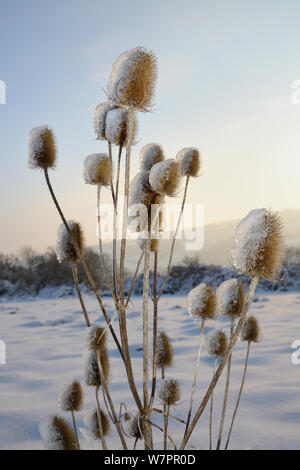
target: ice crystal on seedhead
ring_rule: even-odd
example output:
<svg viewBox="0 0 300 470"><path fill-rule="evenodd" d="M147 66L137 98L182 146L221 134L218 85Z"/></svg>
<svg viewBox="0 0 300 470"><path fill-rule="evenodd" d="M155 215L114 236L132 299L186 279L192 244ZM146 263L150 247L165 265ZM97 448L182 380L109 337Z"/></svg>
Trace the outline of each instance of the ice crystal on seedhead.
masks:
<svg viewBox="0 0 300 470"><path fill-rule="evenodd" d="M42 421L39 427L40 433L45 446L49 450L75 450L77 449L74 435L72 430L68 424L63 418L59 416L54 414L49 417L48 421Z"/></svg>
<svg viewBox="0 0 300 470"><path fill-rule="evenodd" d="M164 404L171 405L175 405L178 400L180 399L180 395L179 388L177 380L173 378L168 378L170 379L162 379L159 386L158 393L159 398Z"/></svg>
<svg viewBox="0 0 300 470"><path fill-rule="evenodd" d="M32 169L36 168L37 164L36 160L36 156L39 155L43 148L43 141L42 137L47 129L48 131L48 126L46 125L42 125L34 128L30 131L28 141L28 166L31 170Z"/></svg>
<svg viewBox="0 0 300 470"><path fill-rule="evenodd" d="M106 118L108 111L109 111L115 108L115 107L112 103L108 102L98 104L94 110L93 122L95 135L97 140L106 140L106 135L105 131L106 123Z"/></svg>
<svg viewBox="0 0 300 470"><path fill-rule="evenodd" d="M178 152L176 156L176 160L179 166L181 176L192 176L194 177L198 175L200 164L200 157L199 150L193 147L187 147L189 148L184 148Z"/></svg>
<svg viewBox="0 0 300 470"><path fill-rule="evenodd" d="M263 258L263 254L262 250L264 246L266 239L268 236L268 227L266 219L266 209L256 209L249 212L249 213L239 224L236 230L233 246L231 250L232 263L238 273L249 273L253 268L253 271Z"/></svg>
<svg viewBox="0 0 300 470"><path fill-rule="evenodd" d="M106 120L105 133L107 140L113 144L118 145L124 144L127 138L128 116L129 114L127 109L123 108L117 108L113 109L108 112L106 116Z"/></svg>
<svg viewBox="0 0 300 470"><path fill-rule="evenodd" d="M98 350L105 348L106 344L106 329L97 325L95 325L87 328L86 327L85 334L85 338L86 348L90 350L95 350L100 349Z"/></svg>
<svg viewBox="0 0 300 470"><path fill-rule="evenodd" d="M205 309L209 298L209 293L206 284L202 283L197 286L190 291L188 295L188 309L190 314L195 321L199 321L202 313Z"/></svg>
<svg viewBox="0 0 300 470"><path fill-rule="evenodd" d="M56 250L57 258L60 263L67 262L74 262L78 261L78 255L75 249L73 244L72 239L63 222L58 228ZM74 238L75 243L77 243L78 248L82 255L83 249L83 236L80 225L76 222L72 220L67 220L68 226Z"/></svg>
<svg viewBox="0 0 300 470"><path fill-rule="evenodd" d="M219 357L223 355L227 347L227 338L225 333L221 330L216 330L206 336L206 344L207 350L210 355L213 355Z"/></svg>
<svg viewBox="0 0 300 470"><path fill-rule="evenodd" d="M179 186L180 176L178 166L174 159L168 159L155 164L151 169L149 177L149 181L151 186L154 191L160 194L165 194L171 197L175 196Z"/></svg>
<svg viewBox="0 0 300 470"><path fill-rule="evenodd" d="M141 436L139 426L139 416L140 415L136 414L132 416L131 416L127 423L127 428L128 434L132 437L136 438L140 438Z"/></svg>
<svg viewBox="0 0 300 470"><path fill-rule="evenodd" d="M92 154L85 158L83 166L83 177L86 184L92 184L99 185L107 187L111 183L112 173L112 165L111 160L108 155L104 153L98 154Z"/></svg>
<svg viewBox="0 0 300 470"><path fill-rule="evenodd" d="M218 306L222 315L227 315L230 310L236 306L239 300L239 290L240 292L239 284L237 279L231 279L223 282L218 288L216 293L217 297Z"/></svg>
<svg viewBox="0 0 300 470"><path fill-rule="evenodd" d="M100 371L99 370L96 352L97 351L93 350L86 353L85 352L84 365L84 374L85 382L87 386L99 386L101 383Z"/></svg>
<svg viewBox="0 0 300 470"><path fill-rule="evenodd" d="M140 169L143 171L150 171L153 166L157 163L161 162L164 158L163 151L160 145L156 143L151 143L147 144L141 149L140 154Z"/></svg>
<svg viewBox="0 0 300 470"><path fill-rule="evenodd" d="M129 205L138 204L143 204L148 207L151 200L155 194L151 187L149 183L149 171L139 171L133 179L130 185Z"/></svg>
<svg viewBox="0 0 300 470"><path fill-rule="evenodd" d="M80 383L77 379L71 378L63 385L62 390L59 397L59 405L62 410L66 412L74 411L78 411L81 409L83 400L83 393L82 388Z"/></svg>

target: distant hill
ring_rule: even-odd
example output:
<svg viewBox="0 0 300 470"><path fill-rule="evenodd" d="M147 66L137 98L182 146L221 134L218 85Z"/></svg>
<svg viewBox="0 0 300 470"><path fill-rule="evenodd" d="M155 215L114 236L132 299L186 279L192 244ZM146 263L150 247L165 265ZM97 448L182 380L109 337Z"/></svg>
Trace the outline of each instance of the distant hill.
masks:
<svg viewBox="0 0 300 470"><path fill-rule="evenodd" d="M231 220L212 224L206 225L204 231L204 246L202 250L198 251L186 251L185 246L186 240L176 240L173 265L181 262L185 256L191 257L198 256L200 263L227 266L230 264L230 251L236 227L240 220ZM300 247L300 210L286 210L279 212L284 224L284 234L287 246L293 246ZM126 267L132 271L136 264L140 251L135 240L129 240L127 243ZM161 273L166 269L171 244L170 240L160 240L159 267ZM112 243L104 243L104 252L112 254Z"/></svg>

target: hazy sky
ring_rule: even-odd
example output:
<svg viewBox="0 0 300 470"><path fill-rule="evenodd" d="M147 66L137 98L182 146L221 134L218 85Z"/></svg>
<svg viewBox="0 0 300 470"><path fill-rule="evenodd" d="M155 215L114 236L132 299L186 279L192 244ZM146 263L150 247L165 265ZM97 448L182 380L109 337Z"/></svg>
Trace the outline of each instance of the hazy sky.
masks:
<svg viewBox="0 0 300 470"><path fill-rule="evenodd" d="M106 98L104 93L112 62L125 50L140 45L153 50L158 58L159 71L154 113L139 116L139 142L133 153L132 174L137 171L138 151L145 143L156 141L162 145L168 158L173 158L181 147L198 146L203 154L202 176L191 185L188 201L204 203L206 223L242 217L251 209L258 207L271 207L279 209L300 207L299 177L300 173L300 106L291 102L292 83L300 79L300 1L160 0L109 0L0 0L0 78L7 86L6 104L0 104L1 212L0 252L12 252L27 244L39 250L55 244L57 227L60 222L51 202L41 173L27 170L27 138L31 127L47 123L56 133L58 149L58 166L51 176L59 198L68 217L82 221L88 242L95 245L95 188L82 184L82 161L88 154L106 150L105 142L95 142L92 124L93 108Z"/></svg>

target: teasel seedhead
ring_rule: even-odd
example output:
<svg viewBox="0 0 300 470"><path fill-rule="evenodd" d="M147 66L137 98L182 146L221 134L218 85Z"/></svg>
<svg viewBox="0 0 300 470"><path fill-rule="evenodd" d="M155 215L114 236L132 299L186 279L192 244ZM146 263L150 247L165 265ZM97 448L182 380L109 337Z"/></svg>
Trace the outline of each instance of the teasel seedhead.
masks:
<svg viewBox="0 0 300 470"><path fill-rule="evenodd" d="M200 158L200 154L198 149L193 147L187 147L179 151L176 156L176 160L179 166L179 170L182 177L186 176L195 177L199 176L200 164L201 163Z"/></svg>
<svg viewBox="0 0 300 470"><path fill-rule="evenodd" d="M109 101L98 104L95 108L94 111L93 119L94 131L96 138L96 140L107 140L105 129L106 127L106 121L107 113L111 110L115 109L117 107L114 105Z"/></svg>
<svg viewBox="0 0 300 470"><path fill-rule="evenodd" d="M109 97L115 104L123 106L129 106L134 108L138 111L147 111L151 107L153 95L157 74L157 63L156 58L152 52L140 47L136 47L120 55L113 65L109 80L107 93Z"/></svg>
<svg viewBox="0 0 300 470"><path fill-rule="evenodd" d="M171 406L175 406L178 401L179 401L180 397L180 391L178 383L176 379L170 378L172 379L162 379L159 386L158 395L159 398L164 405Z"/></svg>
<svg viewBox="0 0 300 470"><path fill-rule="evenodd" d="M236 229L234 242L231 251L231 257L233 266L239 274L243 274L263 278L269 280L276 280L279 274L282 265L284 254L282 231L283 227L277 212L265 209L257 209L251 211L239 224Z"/></svg>
<svg viewBox="0 0 300 470"><path fill-rule="evenodd" d="M84 237L82 229L80 224L70 219L67 223L72 235L70 235L63 223L59 226L57 234L57 239L56 250L57 258L60 263L78 263L80 260L78 253L74 246L72 239L73 239L82 257L84 256Z"/></svg>
<svg viewBox="0 0 300 470"><path fill-rule="evenodd" d="M82 407L83 399L83 391L80 383L77 379L73 379L67 384L66 384L59 398L59 405L62 410L66 412L76 411L80 411Z"/></svg>
<svg viewBox="0 0 300 470"><path fill-rule="evenodd" d="M97 409L96 409L91 413L84 417L84 423L88 428L89 433L92 438L95 439L101 439L101 436L99 427ZM101 409L100 410L100 417L102 425L103 433L104 436L108 435L110 431L110 424L107 416L105 412Z"/></svg>
<svg viewBox="0 0 300 470"><path fill-rule="evenodd" d="M151 169L155 164L160 162L164 160L164 155L162 147L159 144L155 143L148 143L150 144L146 144L144 147L143 146L140 152L140 167L141 171L150 171Z"/></svg>
<svg viewBox="0 0 300 470"><path fill-rule="evenodd" d="M51 415L49 420L45 435L46 445L49 450L77 450L76 440L73 432L71 428L67 422L63 418L58 415Z"/></svg>
<svg viewBox="0 0 300 470"><path fill-rule="evenodd" d="M217 357L222 357L227 347L228 343L227 337L225 332L221 330L217 330L207 336L206 342L207 350L209 354Z"/></svg>
<svg viewBox="0 0 300 470"><path fill-rule="evenodd" d="M28 167L31 169L40 169L44 170L55 167L56 157L56 150L55 139L53 131L49 129L47 125L43 125L34 128L30 131L29 135L28 144Z"/></svg>
<svg viewBox="0 0 300 470"><path fill-rule="evenodd" d="M245 320L241 333L241 339L244 341L257 343L261 341L262 337L261 330L258 321L255 316L250 316Z"/></svg>
<svg viewBox="0 0 300 470"><path fill-rule="evenodd" d="M219 310L221 314L232 318L236 318L240 316L242 312L244 306L245 300L245 292L244 287L242 283L236 279L231 279L223 282L218 288L216 293L217 297L217 303Z"/></svg>
<svg viewBox="0 0 300 470"><path fill-rule="evenodd" d="M84 373L85 382L87 386L100 387L101 385L101 379L98 364L97 358L97 354L95 350L90 350L85 358ZM103 371L105 381L107 382L109 378L109 373L110 369L109 360L107 352L104 349L101 353L101 363Z"/></svg>
<svg viewBox="0 0 300 470"><path fill-rule="evenodd" d="M148 224L149 212L151 207L151 203L155 195L149 183L149 172L145 171L139 171L135 176L131 182L130 186L129 197L129 210L128 223L133 231L139 232L148 231Z"/></svg>
<svg viewBox="0 0 300 470"><path fill-rule="evenodd" d="M173 365L174 353L170 340L168 336L165 332L161 331L158 336L157 341L157 367L166 369L164 368L170 367Z"/></svg>
<svg viewBox="0 0 300 470"><path fill-rule="evenodd" d="M132 437L136 439L142 439L142 438L139 425L139 416L137 413L136 415L132 415L128 421L127 419L127 428L128 434Z"/></svg>
<svg viewBox="0 0 300 470"><path fill-rule="evenodd" d="M149 181L152 188L154 192L171 197L176 196L178 192L181 178L179 171L179 167L174 159L168 159L155 164L151 169L149 177Z"/></svg>
<svg viewBox="0 0 300 470"><path fill-rule="evenodd" d="M103 152L99 154L92 154L85 158L83 166L83 174L84 182L87 184L104 186L105 187L109 187L112 181L112 162L109 156Z"/></svg>
<svg viewBox="0 0 300 470"><path fill-rule="evenodd" d="M107 333L105 328L96 325L86 328L85 333L85 340L87 349L92 350L106 350L107 340Z"/></svg>
<svg viewBox="0 0 300 470"><path fill-rule="evenodd" d="M199 321L201 319L214 319L216 311L216 296L213 288L203 283L202 283L191 290L188 295L188 309L190 314L195 321Z"/></svg>
<svg viewBox="0 0 300 470"><path fill-rule="evenodd" d="M127 141L128 133L128 126L129 112L127 108L116 107L108 112L106 116L105 133L107 140L112 144L118 146L122 146L126 145ZM132 144L134 142L137 130L137 123L136 119L134 119L132 140Z"/></svg>

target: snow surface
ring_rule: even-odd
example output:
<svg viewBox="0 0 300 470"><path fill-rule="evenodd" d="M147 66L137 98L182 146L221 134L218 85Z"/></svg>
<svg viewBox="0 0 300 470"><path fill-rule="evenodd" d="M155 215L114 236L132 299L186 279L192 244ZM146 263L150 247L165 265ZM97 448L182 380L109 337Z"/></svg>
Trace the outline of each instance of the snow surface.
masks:
<svg viewBox="0 0 300 470"><path fill-rule="evenodd" d="M76 296L57 298L0 302L1 339L7 343L7 365L0 365L0 449L43 449L39 431L39 422L44 422L49 414L57 412L62 415L71 423L69 415L62 413L58 406L58 398L61 385L71 376L80 379L84 392L83 408L76 416L79 428L85 428L83 418L95 409L94 389L85 386L83 378L83 359L85 322ZM244 449L300 449L299 429L300 425L300 385L299 376L300 366L291 364L292 342L300 339L300 294L294 292L257 295L249 313L257 315L262 329L263 337L261 344L252 344L245 387L231 440L231 448ZM188 313L186 296L162 296L159 306L159 329L167 332L174 348L174 366L167 370L166 378L175 377L180 384L181 398L179 404L171 413L185 419L199 340L199 325L194 324ZM131 302L127 315L130 348L138 389L142 391L142 297L134 297ZM136 412L126 381L126 377L117 351L109 335L108 344L111 368L110 390L118 408L121 401L127 404L129 414ZM232 364L232 375L227 418L231 418L240 383L246 350L246 344L240 341L234 350ZM211 378L214 359L203 349L195 398L195 406L199 404ZM208 407L202 416L189 444L197 449L208 449ZM216 441L224 389L224 375L214 393L214 442ZM217 320L206 320L205 335L218 327L229 333L230 320L219 316ZM85 294L87 309L92 321L98 321L101 317L97 302L92 296ZM170 434L178 444L185 425L170 418ZM109 448L121 448L115 429L111 425L111 432L107 438ZM80 440L83 448L99 447L99 443L87 442L80 432ZM154 434L155 448L161 447L162 437L157 429ZM115 311L111 299L103 298L110 315ZM156 424L162 425L162 416L152 414ZM134 441L128 439L129 447L133 447ZM137 449L144 447L139 440ZM159 406L158 395L154 405ZM225 431L229 428L227 419Z"/></svg>

